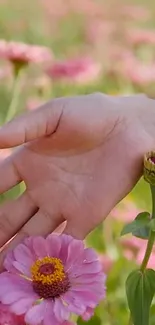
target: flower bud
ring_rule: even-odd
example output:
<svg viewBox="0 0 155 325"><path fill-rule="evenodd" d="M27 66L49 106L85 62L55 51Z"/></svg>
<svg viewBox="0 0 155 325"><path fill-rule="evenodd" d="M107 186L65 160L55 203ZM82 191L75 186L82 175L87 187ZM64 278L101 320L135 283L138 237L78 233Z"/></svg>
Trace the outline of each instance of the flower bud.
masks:
<svg viewBox="0 0 155 325"><path fill-rule="evenodd" d="M149 184L154 185L155 185L155 151L152 151L145 154L144 159L144 176L145 182L146 180Z"/></svg>

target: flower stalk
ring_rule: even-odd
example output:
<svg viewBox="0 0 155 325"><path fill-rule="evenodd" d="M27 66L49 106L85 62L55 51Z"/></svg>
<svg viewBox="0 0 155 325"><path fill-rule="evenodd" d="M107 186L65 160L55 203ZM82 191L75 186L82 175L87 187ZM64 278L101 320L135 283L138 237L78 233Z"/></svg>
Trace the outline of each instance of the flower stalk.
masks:
<svg viewBox="0 0 155 325"><path fill-rule="evenodd" d="M12 118L13 119L16 113L16 111L18 103L21 90L21 81L23 74L23 70L22 68L18 69L17 70L14 66L14 78L12 90L12 96L10 104L8 108L5 120L5 122L9 122Z"/></svg>

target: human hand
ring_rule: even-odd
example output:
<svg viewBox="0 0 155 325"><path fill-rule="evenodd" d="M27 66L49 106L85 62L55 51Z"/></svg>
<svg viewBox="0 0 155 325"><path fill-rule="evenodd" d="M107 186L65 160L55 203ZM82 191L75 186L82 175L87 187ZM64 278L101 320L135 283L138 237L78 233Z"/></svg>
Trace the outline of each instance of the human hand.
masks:
<svg viewBox="0 0 155 325"><path fill-rule="evenodd" d="M82 239L104 219L118 202L131 191L135 184L141 176L144 152L154 149L154 116L155 102L142 95L123 97L113 97L101 94L94 94L80 97L54 99L37 110L18 117L0 129L0 148L20 146L11 156L0 163L0 194L24 180L26 187L25 192L14 201L4 203L0 208L0 246L4 245L10 238L18 232L15 242L19 241L26 235L45 235L51 232L64 221L68 221L64 232L81 239Z"/></svg>

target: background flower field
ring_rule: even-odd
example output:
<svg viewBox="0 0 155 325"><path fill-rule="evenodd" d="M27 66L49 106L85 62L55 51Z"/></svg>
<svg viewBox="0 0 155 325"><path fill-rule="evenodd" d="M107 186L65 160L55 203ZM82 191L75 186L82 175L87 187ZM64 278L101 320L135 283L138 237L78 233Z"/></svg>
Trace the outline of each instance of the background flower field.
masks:
<svg viewBox="0 0 155 325"><path fill-rule="evenodd" d="M98 91L113 95L117 95L144 92L155 98L155 5L153 0L143 5L142 1L112 0L107 1L101 0L26 0L0 0L0 120L1 124L23 111L32 110L53 97L70 96ZM103 265L103 269L107 274L107 299L97 308L95 317L88 324L95 324L114 325L127 324L128 316L127 302L125 296L125 281L127 276L134 267L141 262L145 249L145 240L129 237L120 237L120 233L124 224L130 221L141 211L150 209L150 198L148 186L141 180L129 196L122 201L111 213L104 223L88 236L87 243L97 249ZM15 197L23 190L21 186L1 196L1 202L11 197ZM11 151L3 149L0 153L0 159L4 159ZM155 324L155 303L151 312L151 325ZM155 250L149 262L150 267L155 268ZM28 48L18 42L30 44Z"/></svg>

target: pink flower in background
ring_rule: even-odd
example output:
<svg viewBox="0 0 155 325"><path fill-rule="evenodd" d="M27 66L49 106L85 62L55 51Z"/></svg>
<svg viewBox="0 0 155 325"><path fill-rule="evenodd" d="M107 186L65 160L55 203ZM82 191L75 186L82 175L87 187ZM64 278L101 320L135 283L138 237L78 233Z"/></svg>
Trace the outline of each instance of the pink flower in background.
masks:
<svg viewBox="0 0 155 325"><path fill-rule="evenodd" d="M0 325L25 325L25 324L24 320L22 316L18 316L10 312L8 306L0 304Z"/></svg>
<svg viewBox="0 0 155 325"><path fill-rule="evenodd" d="M149 268L153 268L154 270L155 266L155 249L154 249L149 259L147 266ZM139 252L137 256L137 260L136 258L138 264L141 264L145 254L146 249L142 248Z"/></svg>
<svg viewBox="0 0 155 325"><path fill-rule="evenodd" d="M51 62L53 58L53 54L51 52L47 47L30 45L23 43L12 41L0 40L0 58L6 59L14 63L25 64L32 63L36 63Z"/></svg>
<svg viewBox="0 0 155 325"><path fill-rule="evenodd" d="M150 11L146 8L141 5L142 6L127 4L126 5L122 5L119 9L120 11L123 15L125 19L127 18L131 19L135 19L137 22L137 20L141 21L145 21L149 19L151 15Z"/></svg>
<svg viewBox="0 0 155 325"><path fill-rule="evenodd" d="M4 266L7 271L0 274L0 301L4 304L8 305L11 311L18 315L25 314L25 322L31 325L37 325L44 321L44 325L58 325L69 319L71 312L82 316L87 314L87 319L91 317L94 309L105 296L105 275L102 271L102 266L96 253L91 248L84 248L84 242L74 239L70 236L64 235L59 235L50 234L47 238L39 237L32 237L25 239L23 243L18 245L13 251L8 254L4 262Z"/></svg>
<svg viewBox="0 0 155 325"><path fill-rule="evenodd" d="M136 264L140 265L141 264L144 257L145 251L146 251L147 241L133 236L129 238L124 238L120 240L121 245L123 249L123 253L125 257L129 260L136 262ZM148 265L149 268L155 268L155 246L149 260Z"/></svg>
<svg viewBox="0 0 155 325"><path fill-rule="evenodd" d="M120 75L120 77L122 77L126 79L135 85L137 85L144 86L154 82L155 80L155 64L151 63L147 64L140 61L131 53L129 51L128 55L126 52L126 55L118 57L118 61L119 65L117 66L118 70L117 70Z"/></svg>
<svg viewBox="0 0 155 325"><path fill-rule="evenodd" d="M131 82L136 85L136 84L142 86L148 85L154 82L155 82L155 64L145 64L135 60L136 61L131 63L133 64L129 66L126 66L126 73L128 80L129 78Z"/></svg>
<svg viewBox="0 0 155 325"><path fill-rule="evenodd" d="M113 35L116 29L116 26L114 22L106 20L105 20L94 19L87 23L86 27L85 25L86 31L86 37L89 42L95 43L95 44L100 42L101 44L101 39L104 39L104 45L107 44ZM103 47L103 44L102 45Z"/></svg>
<svg viewBox="0 0 155 325"><path fill-rule="evenodd" d="M128 40L129 44L134 45L148 44L153 45L155 44L155 32L154 30L138 29L130 29L127 34L127 42Z"/></svg>
<svg viewBox="0 0 155 325"><path fill-rule="evenodd" d="M144 249L146 248L146 241L132 236L133 237L125 238L120 239L121 247L122 245L124 255L128 260L132 260L136 261L136 259L141 248Z"/></svg>
<svg viewBox="0 0 155 325"><path fill-rule="evenodd" d="M55 80L59 80L61 79L69 81L73 81L80 84L88 83L94 81L99 75L101 70L100 65L88 58L85 58L81 59L74 59L66 61L59 62L55 62L48 70L47 72L49 76Z"/></svg>
<svg viewBox="0 0 155 325"><path fill-rule="evenodd" d="M125 221L125 222L129 222L133 220L134 220L135 217L141 212L138 208L135 203L130 200L124 199L120 204L111 211L110 215L114 218L118 220Z"/></svg>
<svg viewBox="0 0 155 325"><path fill-rule="evenodd" d="M34 110L38 108L45 103L46 102L44 102L40 99L37 97L31 97L33 98L29 98L27 101L26 105L26 109L32 111L30 110Z"/></svg>
<svg viewBox="0 0 155 325"><path fill-rule="evenodd" d="M99 257L99 259L101 263L103 270L103 271L105 274L109 273L112 268L114 262L115 261L111 259L108 255L104 254L100 254Z"/></svg>

